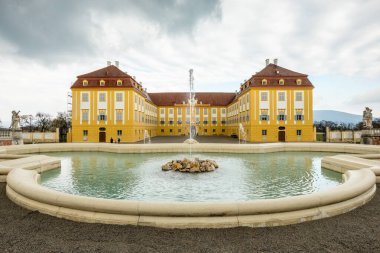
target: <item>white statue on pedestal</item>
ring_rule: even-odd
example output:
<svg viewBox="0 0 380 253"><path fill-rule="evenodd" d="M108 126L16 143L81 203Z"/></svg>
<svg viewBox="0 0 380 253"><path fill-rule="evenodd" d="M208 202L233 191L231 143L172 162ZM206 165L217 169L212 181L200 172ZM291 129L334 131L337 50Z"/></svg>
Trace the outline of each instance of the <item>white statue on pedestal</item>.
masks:
<svg viewBox="0 0 380 253"><path fill-rule="evenodd" d="M363 112L363 128L366 129L371 129L373 128L372 121L372 109L371 109L368 107L367 106Z"/></svg>
<svg viewBox="0 0 380 253"><path fill-rule="evenodd" d="M20 111L16 112L17 111L12 111L12 117L11 130L20 130L20 117L19 115Z"/></svg>
<svg viewBox="0 0 380 253"><path fill-rule="evenodd" d="M12 144L15 145L22 145L23 143L22 133L22 129L20 127L20 117L19 115L20 111L17 112L13 110L12 113L12 120L10 130L11 128L12 140Z"/></svg>

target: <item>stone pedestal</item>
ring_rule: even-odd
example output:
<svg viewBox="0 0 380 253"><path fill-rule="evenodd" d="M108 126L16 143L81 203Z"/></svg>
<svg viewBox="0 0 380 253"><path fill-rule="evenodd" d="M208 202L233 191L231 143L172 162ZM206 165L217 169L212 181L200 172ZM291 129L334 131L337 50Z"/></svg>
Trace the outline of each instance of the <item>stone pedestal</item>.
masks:
<svg viewBox="0 0 380 253"><path fill-rule="evenodd" d="M12 133L12 145L21 145L25 144L23 142L22 131L21 129L19 130L13 130Z"/></svg>
<svg viewBox="0 0 380 253"><path fill-rule="evenodd" d="M380 129L372 129L368 130L364 130L362 131L361 140L361 144L376 145L380 145Z"/></svg>

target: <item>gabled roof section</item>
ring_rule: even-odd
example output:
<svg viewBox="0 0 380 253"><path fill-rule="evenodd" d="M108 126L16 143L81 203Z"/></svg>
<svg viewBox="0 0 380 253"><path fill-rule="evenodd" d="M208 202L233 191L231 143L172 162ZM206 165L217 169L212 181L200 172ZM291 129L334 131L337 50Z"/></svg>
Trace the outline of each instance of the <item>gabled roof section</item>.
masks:
<svg viewBox="0 0 380 253"><path fill-rule="evenodd" d="M195 98L198 102L199 105L202 101L202 104L209 104L212 106L226 106L231 103L234 99L236 95L235 93L210 92L209 92L195 92ZM149 93L149 97L151 98L152 102L158 106L173 106L176 104L183 104L183 102L188 103L189 96L189 92L167 92L165 93Z"/></svg>
<svg viewBox="0 0 380 253"><path fill-rule="evenodd" d="M77 78L130 78L130 76L122 71L120 69L113 65L111 65L104 68L100 69L99 69L89 73L77 76Z"/></svg>
<svg viewBox="0 0 380 253"><path fill-rule="evenodd" d="M304 86L314 87L308 78L308 75L290 70L279 66L275 64L268 64L265 68L255 74L247 81L246 86L251 87L287 87L291 86L298 87L306 87ZM262 81L265 79L267 82L267 84L263 86ZM279 81L282 79L284 82L284 84L280 86ZM300 85L297 84L297 80L302 80Z"/></svg>
<svg viewBox="0 0 380 253"><path fill-rule="evenodd" d="M114 65L111 65L104 68L99 69L89 73L77 76L77 79L71 87L72 88L87 88L96 87L101 88L114 87L133 87L135 88L139 86L136 81L131 76L124 72ZM102 80L106 81L104 86L100 86L100 81ZM122 85L118 86L117 83L118 79L122 81ZM88 85L83 86L83 81L86 80Z"/></svg>
<svg viewBox="0 0 380 253"><path fill-rule="evenodd" d="M253 77L307 77L307 75L305 74L300 73L287 69L271 63L272 64L268 64L265 68L253 75Z"/></svg>

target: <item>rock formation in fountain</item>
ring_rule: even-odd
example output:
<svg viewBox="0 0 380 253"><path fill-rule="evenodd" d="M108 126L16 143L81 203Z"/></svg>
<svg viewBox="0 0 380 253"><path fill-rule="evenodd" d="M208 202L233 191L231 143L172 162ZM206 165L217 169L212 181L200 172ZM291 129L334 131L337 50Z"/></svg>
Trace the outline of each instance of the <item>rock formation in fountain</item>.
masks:
<svg viewBox="0 0 380 253"><path fill-rule="evenodd" d="M205 172L209 172L213 171L219 167L217 163L215 161L211 160L200 160L196 158L195 160L191 160L184 158L186 159L180 160L173 160L163 165L162 166L162 170L165 171L174 170L172 171L187 172L194 173Z"/></svg>

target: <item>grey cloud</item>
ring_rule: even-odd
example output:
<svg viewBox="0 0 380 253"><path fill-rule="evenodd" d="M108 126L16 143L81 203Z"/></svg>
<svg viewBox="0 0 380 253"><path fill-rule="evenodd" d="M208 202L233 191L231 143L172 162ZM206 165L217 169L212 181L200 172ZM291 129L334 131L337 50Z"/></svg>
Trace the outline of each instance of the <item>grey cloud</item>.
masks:
<svg viewBox="0 0 380 253"><path fill-rule="evenodd" d="M97 50L91 42L93 38L90 33L97 30L91 19L91 10L108 15L134 15L158 24L160 31L168 33L185 33L191 31L202 18L211 17L221 18L221 9L219 0L204 1L200 0L170 0L152 1L146 0L134 1L111 0L107 1L95 0L97 1L85 0L81 1L71 0L60 1L56 0L0 0L0 33L1 39L5 40L16 46L18 55L50 61L56 61L65 57L76 55L91 55Z"/></svg>

